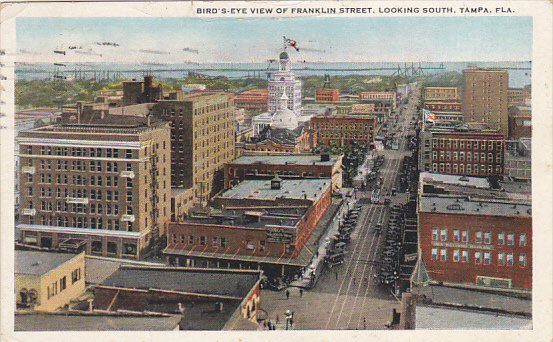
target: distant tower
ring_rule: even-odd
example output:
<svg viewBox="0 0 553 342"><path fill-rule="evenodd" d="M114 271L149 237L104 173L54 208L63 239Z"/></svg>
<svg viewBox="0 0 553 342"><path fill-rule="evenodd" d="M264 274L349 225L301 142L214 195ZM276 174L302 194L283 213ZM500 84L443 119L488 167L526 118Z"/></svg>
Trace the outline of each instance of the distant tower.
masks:
<svg viewBox="0 0 553 342"><path fill-rule="evenodd" d="M271 80L269 80L268 87L269 95L268 112L276 112L279 108L280 97L285 91L288 96L288 109L292 110L297 115L301 115L302 84L291 71L292 69L292 64L289 55L285 49L279 54L279 71L274 74Z"/></svg>

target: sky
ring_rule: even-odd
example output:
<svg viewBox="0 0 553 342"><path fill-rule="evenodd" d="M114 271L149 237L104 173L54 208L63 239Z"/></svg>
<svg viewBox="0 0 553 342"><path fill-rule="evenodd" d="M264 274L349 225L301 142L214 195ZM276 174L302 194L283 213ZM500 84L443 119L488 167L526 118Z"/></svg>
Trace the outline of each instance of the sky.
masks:
<svg viewBox="0 0 553 342"><path fill-rule="evenodd" d="M17 18L17 49L20 62L112 62L133 63L148 62L171 63L197 62L202 63L225 62L263 62L277 56L282 46L282 35L298 41L300 52L291 51L292 58L315 62L419 62L482 61L530 61L532 54L532 17L441 17L333 18L329 17L275 19L271 18L253 19L143 18ZM120 46L98 46L96 42L114 42ZM67 48L72 45L83 47L80 54ZM65 50L67 55L54 54L53 50ZM157 51L160 53L144 52L139 50ZM199 52L182 51L186 48Z"/></svg>

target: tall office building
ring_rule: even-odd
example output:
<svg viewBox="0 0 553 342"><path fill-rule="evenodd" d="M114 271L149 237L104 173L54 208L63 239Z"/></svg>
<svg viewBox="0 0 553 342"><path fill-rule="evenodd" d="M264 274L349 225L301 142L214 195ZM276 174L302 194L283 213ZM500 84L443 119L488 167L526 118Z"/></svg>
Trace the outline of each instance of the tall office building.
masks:
<svg viewBox="0 0 553 342"><path fill-rule="evenodd" d="M19 230L22 243L53 249L84 250L89 254L118 257L139 258L142 252L149 247L152 241L165 234L165 226L170 220L170 129L168 123L156 122L149 117L123 116L108 116L86 124L68 123L46 126L21 132L18 138L20 149L20 168L21 208Z"/></svg>
<svg viewBox="0 0 553 342"><path fill-rule="evenodd" d="M486 123L490 129L498 130L503 134L508 135L508 90L509 76L507 70L473 68L475 69L465 69L464 72L463 113L465 122L473 122Z"/></svg>
<svg viewBox="0 0 553 342"><path fill-rule="evenodd" d="M292 65L288 52L284 51L279 54L279 70L268 83L269 96L268 111L273 112L277 111L280 107L280 99L284 92L288 95L288 109L292 110L297 116L301 115L302 84L292 72Z"/></svg>
<svg viewBox="0 0 553 342"><path fill-rule="evenodd" d="M171 186L175 188L193 188L195 201L205 204L212 194L223 188L224 182L222 171L225 163L234 159L234 102L232 94L222 92L193 93L180 100L159 100L152 109L155 115L165 121L171 121Z"/></svg>

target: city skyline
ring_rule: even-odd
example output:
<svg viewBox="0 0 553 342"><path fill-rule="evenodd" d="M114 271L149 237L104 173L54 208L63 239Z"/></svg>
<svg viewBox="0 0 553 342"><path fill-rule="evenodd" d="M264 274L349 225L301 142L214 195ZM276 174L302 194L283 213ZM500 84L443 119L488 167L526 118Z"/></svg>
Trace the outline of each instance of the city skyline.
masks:
<svg viewBox="0 0 553 342"><path fill-rule="evenodd" d="M438 62L487 61L528 61L532 59L532 17L477 17L473 18L459 17L438 18L434 17L409 17L404 18L332 18L239 19L153 18L22 18L17 20L17 45L19 62L122 62L133 63L150 62L179 63L188 62L211 63L225 62L238 63L264 62L274 57L282 47L282 35L298 41L299 53L291 48L291 59L298 60L336 62L394 62L415 61ZM65 51L65 55L53 53L55 49ZM70 45L82 49L69 49ZM116 43L116 46L102 43Z"/></svg>

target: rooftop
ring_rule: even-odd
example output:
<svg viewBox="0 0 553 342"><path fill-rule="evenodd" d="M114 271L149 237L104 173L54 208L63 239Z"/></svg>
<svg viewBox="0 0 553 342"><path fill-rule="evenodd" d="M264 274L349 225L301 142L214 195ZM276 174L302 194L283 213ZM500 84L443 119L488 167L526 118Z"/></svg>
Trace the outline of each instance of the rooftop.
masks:
<svg viewBox="0 0 553 342"><path fill-rule="evenodd" d="M420 212L472 215L502 216L511 217L524 217L531 218L532 214L530 202L524 201L502 200L490 199L474 199L469 196L464 197L456 195L437 195L423 194L420 199L419 208Z"/></svg>
<svg viewBox="0 0 553 342"><path fill-rule="evenodd" d="M32 251L27 251L15 250L15 273L18 274L31 275L38 276L43 275L60 266L75 257L77 256L75 254L55 253Z"/></svg>
<svg viewBox="0 0 553 342"><path fill-rule="evenodd" d="M182 317L180 315L160 316L140 316L118 315L93 315L71 314L15 314L14 330L17 331L119 331L153 331L174 330L179 324Z"/></svg>
<svg viewBox="0 0 553 342"><path fill-rule="evenodd" d="M281 184L280 189L271 189L271 180L244 180L237 185L221 194L220 197L226 199L247 199L270 200L276 200L277 198L306 199L313 201L317 201L330 186L330 180L326 179L296 179L292 180L281 180Z"/></svg>
<svg viewBox="0 0 553 342"><path fill-rule="evenodd" d="M260 272L256 271L207 269L202 269L155 267L129 266L123 265L101 284L105 286L121 287L139 289L157 289L171 291L176 291L208 295L214 295L236 297L241 299L247 295L260 278Z"/></svg>
<svg viewBox="0 0 553 342"><path fill-rule="evenodd" d="M433 173L425 172L420 172L420 180L425 183L432 182L436 182L448 184L452 184L472 187L488 189L492 186L486 178L473 177L461 176L449 175Z"/></svg>
<svg viewBox="0 0 553 342"><path fill-rule="evenodd" d="M331 166L335 164L340 157L341 156L330 156L330 161L321 161L321 156L316 154L293 154L289 155L243 155L230 163L231 164L256 164L279 165L322 165Z"/></svg>
<svg viewBox="0 0 553 342"><path fill-rule="evenodd" d="M416 308L416 329L484 329L488 330L493 329L498 329L513 330L517 329L532 330L532 319L527 317L521 316L508 315L454 308L418 305Z"/></svg>

